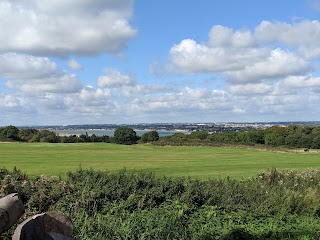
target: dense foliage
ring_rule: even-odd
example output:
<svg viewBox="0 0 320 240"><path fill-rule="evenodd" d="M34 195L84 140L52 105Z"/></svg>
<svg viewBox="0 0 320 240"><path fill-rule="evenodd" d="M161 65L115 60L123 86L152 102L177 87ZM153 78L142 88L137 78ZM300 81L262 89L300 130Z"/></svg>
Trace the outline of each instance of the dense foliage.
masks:
<svg viewBox="0 0 320 240"><path fill-rule="evenodd" d="M234 132L210 133L203 131L196 131L189 134L177 133L171 136L161 138L156 144L161 145L199 145L216 146L228 144L253 145L262 145L276 147L283 146L293 148L320 149L320 126L306 126L304 127L295 125L291 125L287 127L274 126L263 130L254 130Z"/></svg>
<svg viewBox="0 0 320 240"><path fill-rule="evenodd" d="M71 218L75 226L77 239L224 239L320 239L320 171L312 170L305 172L278 172L274 169L266 173L261 173L257 177L239 181L227 178L207 181L192 180L187 178L170 179L165 177L157 178L152 174L130 173L123 171L113 174L80 169L76 172L69 173L65 180L55 177L49 177L41 176L36 179L29 179L18 170L9 171L0 169L1 196L14 192L20 193L27 209L25 218L36 213L55 209L63 212ZM10 232L3 235L1 239L10 239Z"/></svg>
<svg viewBox="0 0 320 240"><path fill-rule="evenodd" d="M30 128L26 129L19 129L16 127L11 125L0 129L0 141L10 141L33 142L38 142L61 143L71 143L94 142L105 142L107 143L114 142L114 138L107 136L97 136L94 134L90 135L86 134L77 135L61 136L52 131L46 130L39 130Z"/></svg>
<svg viewBox="0 0 320 240"><path fill-rule="evenodd" d="M145 143L150 142L158 141L159 139L159 135L157 131L153 130L154 131L150 131L143 134L141 138L141 142Z"/></svg>
<svg viewBox="0 0 320 240"><path fill-rule="evenodd" d="M11 125L0 129L0 141L16 141L31 142L70 143L93 142L102 142L124 144L134 144L140 142L144 143L151 142L160 145L204 145L208 146L235 145L262 145L276 147L282 146L292 148L320 149L320 126L305 126L291 125L287 127L274 126L263 130L256 129L236 132L230 131L228 132L210 133L206 131L194 131L189 134L177 133L171 136L163 137L159 138L158 132L153 130L144 134L140 138L133 129L126 127L121 127L116 130L113 137L107 136L97 136L94 134L90 136L86 134L66 136L59 136L54 132L46 130L26 129L19 129Z"/></svg>

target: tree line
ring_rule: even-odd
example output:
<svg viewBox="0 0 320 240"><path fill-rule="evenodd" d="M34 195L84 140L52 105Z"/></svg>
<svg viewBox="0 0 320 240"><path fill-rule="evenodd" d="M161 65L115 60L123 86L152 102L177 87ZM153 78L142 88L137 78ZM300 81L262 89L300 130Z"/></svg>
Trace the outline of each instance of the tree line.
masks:
<svg viewBox="0 0 320 240"><path fill-rule="evenodd" d="M263 145L275 147L283 146L293 148L320 149L320 126L304 126L292 125L285 127L279 126L275 126L262 130L252 129L254 130L233 131L218 133L210 133L206 131L194 131L189 134L177 133L171 136L163 137L159 138L158 131L150 131L145 133L139 137L132 128L126 127L121 127L115 130L114 136L98 136L94 134L90 135L86 134L65 136L60 136L56 133L48 130L26 129L20 129L11 125L0 129L0 141L42 142L57 143L70 143L93 142L100 142L124 144L129 145L131 144L151 142L158 145L222 145L226 144L247 145Z"/></svg>
<svg viewBox="0 0 320 240"><path fill-rule="evenodd" d="M126 127L121 127L115 130L113 137L104 135L102 136L84 134L78 135L60 136L56 133L52 131L46 130L39 130L31 128L24 129L20 129L15 126L10 125L0 129L0 141L9 141L32 142L37 142L60 143L72 143L93 142L97 142L114 143L130 145L131 144L135 144L139 142L143 142L144 143L158 140L159 136L157 131L152 131L144 133L140 138L133 129Z"/></svg>
<svg viewBox="0 0 320 240"><path fill-rule="evenodd" d="M162 145L222 145L226 144L245 145L262 145L276 147L281 147L313 149L320 149L320 126L305 126L291 125L286 127L279 126L275 126L262 130L252 129L254 130L245 130L236 132L232 131L220 133L209 133L206 131L195 131L190 134L177 133L171 136L163 137L155 144Z"/></svg>

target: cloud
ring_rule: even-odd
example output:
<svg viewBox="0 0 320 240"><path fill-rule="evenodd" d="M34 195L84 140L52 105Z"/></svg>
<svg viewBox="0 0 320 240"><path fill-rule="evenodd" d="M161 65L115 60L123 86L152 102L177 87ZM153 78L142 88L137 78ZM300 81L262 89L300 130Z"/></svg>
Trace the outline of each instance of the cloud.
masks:
<svg viewBox="0 0 320 240"><path fill-rule="evenodd" d="M279 90L280 91L288 91L294 89L313 88L319 88L320 86L320 77L308 76L291 76L281 80L277 83L277 87Z"/></svg>
<svg viewBox="0 0 320 240"><path fill-rule="evenodd" d="M110 90L106 89L94 89L91 87L86 87L81 90L79 94L79 99L83 102L89 103L92 105L104 105L102 104L106 101L104 100L109 100L111 96L111 94Z"/></svg>
<svg viewBox="0 0 320 240"><path fill-rule="evenodd" d="M305 20L300 22L292 24L284 22L276 22L264 21L256 27L255 32L256 37L259 41L284 44L298 49L298 51L308 58L312 58L320 56L320 22L316 20L311 21L309 20Z"/></svg>
<svg viewBox="0 0 320 240"><path fill-rule="evenodd" d="M8 53L0 55L0 76L11 79L22 79L43 78L55 74L58 70L58 66L47 58L43 57L36 57L28 55L12 53Z"/></svg>
<svg viewBox="0 0 320 240"><path fill-rule="evenodd" d="M7 94L0 92L0 99L1 97L0 105L0 109L3 108L16 108L21 106L21 100L14 96L10 94Z"/></svg>
<svg viewBox="0 0 320 240"><path fill-rule="evenodd" d="M79 91L81 87L81 84L76 76L72 74L63 74L60 76L56 76L43 79L31 79L26 81L25 79L19 79L11 80L7 81L6 86L9 88L19 91L32 94L37 92L54 93L71 93Z"/></svg>
<svg viewBox="0 0 320 240"><path fill-rule="evenodd" d="M55 63L44 57L37 57L21 54L9 53L0 55L0 76L7 79L6 86L11 89L21 92L30 94L37 93L70 93L79 91L82 87L81 81L74 75L61 70Z"/></svg>
<svg viewBox="0 0 320 240"><path fill-rule="evenodd" d="M257 62L247 66L240 70L231 72L228 75L232 81L240 82L248 82L266 79L276 79L292 75L303 74L309 71L310 69L308 61L292 53L277 48L277 49L271 51L269 56Z"/></svg>
<svg viewBox="0 0 320 240"><path fill-rule="evenodd" d="M247 112L243 109L237 106L235 106L233 110L233 113L239 114L243 114Z"/></svg>
<svg viewBox="0 0 320 240"><path fill-rule="evenodd" d="M108 0L104 1L98 0L69 0L63 1L59 0L55 1L43 0L17 0L13 1L5 0L0 1L0 52L16 52L34 55L47 56L90 55L94 55L102 53L117 53L125 48L128 41L136 34L136 30L129 23L132 13L132 0L120 0L122 1Z"/></svg>
<svg viewBox="0 0 320 240"><path fill-rule="evenodd" d="M238 96L249 96L253 95L266 94L271 93L274 89L273 85L272 84L264 83L248 83L246 84L233 84L229 86L229 91L233 94L237 95Z"/></svg>
<svg viewBox="0 0 320 240"><path fill-rule="evenodd" d="M127 86L134 85L135 82L134 81L132 76L128 74L122 75L119 71L112 69L106 69L105 71L107 75L101 76L98 79L98 87L103 88L115 88L123 86Z"/></svg>
<svg viewBox="0 0 320 240"><path fill-rule="evenodd" d="M232 29L219 25L215 25L217 26L213 26L209 34L209 45L212 47L228 47L245 48L252 47L256 44L254 38L249 30L243 30L233 31Z"/></svg>
<svg viewBox="0 0 320 240"><path fill-rule="evenodd" d="M171 68L175 69L177 66L182 73L197 73L201 72L218 73L229 71L233 71L243 69L246 65L251 64L259 60L267 55L267 53L264 49L248 48L227 47L223 46L215 47L211 47L203 44L199 44L195 41L191 39L185 39L178 44L173 46L170 50L170 59L174 66Z"/></svg>
<svg viewBox="0 0 320 240"><path fill-rule="evenodd" d="M197 112L205 110L222 110L227 108L231 109L232 108L228 94L224 91L218 90L209 90L201 88L194 88L187 87L174 91L161 94L146 96L136 97L134 102L135 108L137 108L142 112L165 111L170 111L187 112L185 111L193 112Z"/></svg>
<svg viewBox="0 0 320 240"><path fill-rule="evenodd" d="M75 60L73 59L72 59L68 61L68 67L73 70L82 70L83 68L81 64Z"/></svg>
<svg viewBox="0 0 320 240"><path fill-rule="evenodd" d="M209 34L209 39L208 44L200 44L191 39L184 39L180 43L173 46L170 50L171 69L179 69L175 71L186 74L207 72L205 73L215 73L226 74L233 81L242 81L247 82L265 79L271 79L293 75L303 74L311 70L311 63L307 60L311 55L316 56L320 50L320 25L318 21L304 21L294 25L283 23L274 23L263 21L260 25L256 27L254 34L248 30L234 30L219 25L213 26ZM283 43L297 48L295 53L294 50L283 49ZM264 42L270 42L280 45L272 49Z"/></svg>

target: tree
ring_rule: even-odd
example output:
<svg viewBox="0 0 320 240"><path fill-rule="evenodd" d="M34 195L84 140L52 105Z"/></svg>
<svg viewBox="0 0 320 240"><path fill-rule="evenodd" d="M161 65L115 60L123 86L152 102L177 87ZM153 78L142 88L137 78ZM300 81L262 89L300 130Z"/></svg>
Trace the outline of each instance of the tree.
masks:
<svg viewBox="0 0 320 240"><path fill-rule="evenodd" d="M9 139L18 140L19 138L19 129L17 127L10 125L11 126L6 126L6 127L2 129L1 134L4 137Z"/></svg>
<svg viewBox="0 0 320 240"><path fill-rule="evenodd" d="M142 135L141 140L141 141L146 143L147 142L151 142L160 140L159 139L159 135L157 131L153 130L154 131L147 132Z"/></svg>
<svg viewBox="0 0 320 240"><path fill-rule="evenodd" d="M208 131L201 131L197 130L197 131L192 132L188 137L192 139L196 139L205 140L209 135Z"/></svg>
<svg viewBox="0 0 320 240"><path fill-rule="evenodd" d="M256 144L264 144L265 142L265 134L264 130L252 130L248 132L249 137L249 141Z"/></svg>
<svg viewBox="0 0 320 240"><path fill-rule="evenodd" d="M288 132L286 128L284 127L277 126L273 126L265 130L265 144L275 146L281 146L285 145L285 138L288 136ZM292 132L297 130L297 128L293 126L290 130Z"/></svg>
<svg viewBox="0 0 320 240"><path fill-rule="evenodd" d="M177 133L176 133L169 137L171 141L172 140L176 141L185 140L183 141L187 140L187 136L183 133L179 132Z"/></svg>
<svg viewBox="0 0 320 240"><path fill-rule="evenodd" d="M320 149L320 136L314 138L312 143L311 148L316 149Z"/></svg>
<svg viewBox="0 0 320 240"><path fill-rule="evenodd" d="M116 143L121 144L129 145L134 144L137 142L138 138L135 131L133 129L126 127L121 127L117 129L116 129L114 133L114 139Z"/></svg>
<svg viewBox="0 0 320 240"><path fill-rule="evenodd" d="M40 142L44 142L55 143L61 142L60 137L55 133L51 131L45 130L41 130L40 132L39 130Z"/></svg>
<svg viewBox="0 0 320 240"><path fill-rule="evenodd" d="M37 135L39 131L35 129L27 128L29 129L21 129L20 128L19 133L18 135L20 140L26 142L30 141L34 135Z"/></svg>

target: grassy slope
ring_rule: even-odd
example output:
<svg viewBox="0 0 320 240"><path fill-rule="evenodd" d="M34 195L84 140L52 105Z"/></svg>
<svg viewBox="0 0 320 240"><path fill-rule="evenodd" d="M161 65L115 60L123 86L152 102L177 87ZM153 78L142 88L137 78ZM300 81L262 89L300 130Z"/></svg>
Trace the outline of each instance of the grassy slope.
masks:
<svg viewBox="0 0 320 240"><path fill-rule="evenodd" d="M249 177L254 176L258 173L274 167L281 169L290 169L301 170L309 168L320 168L320 152L311 154L281 153L252 149L220 147L162 147L142 144L129 146L102 143L70 144L59 144L37 143L30 144L18 143L4 143L0 145L0 168L4 167L11 170L14 166L32 176L38 176L42 174L49 175L60 175L63 177L67 171L74 171L80 166L85 169L90 168L97 170L104 170L113 171L125 168L128 170L149 171L155 172L158 176L163 175L175 177L184 176L190 176L193 178L205 179L229 176L233 178Z"/></svg>

